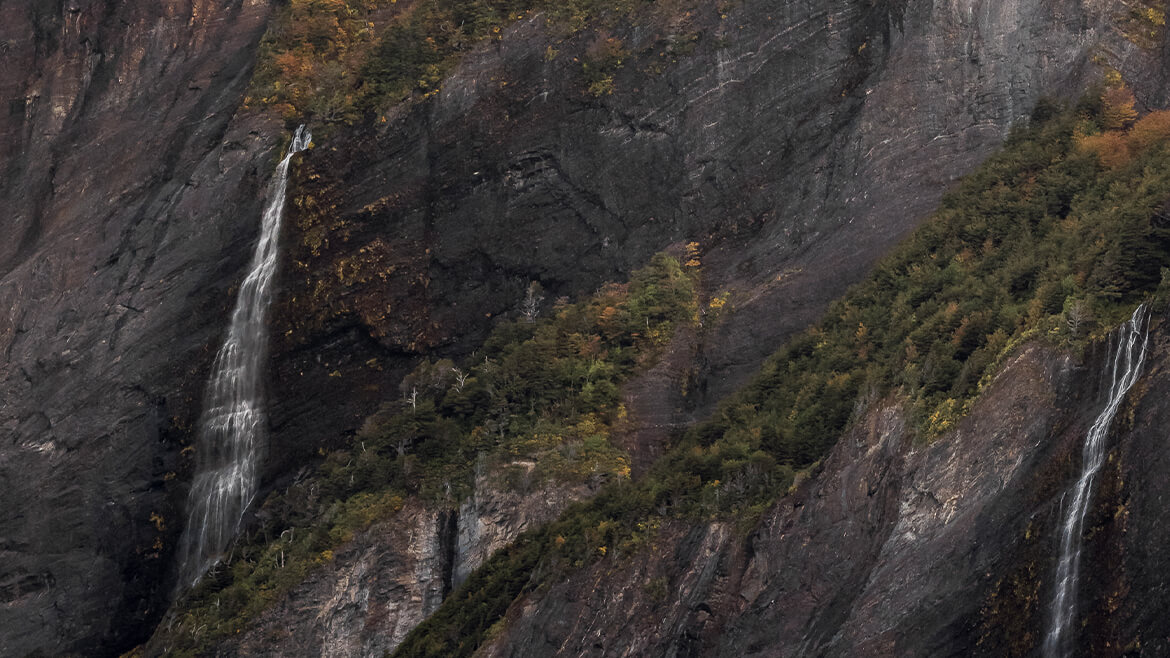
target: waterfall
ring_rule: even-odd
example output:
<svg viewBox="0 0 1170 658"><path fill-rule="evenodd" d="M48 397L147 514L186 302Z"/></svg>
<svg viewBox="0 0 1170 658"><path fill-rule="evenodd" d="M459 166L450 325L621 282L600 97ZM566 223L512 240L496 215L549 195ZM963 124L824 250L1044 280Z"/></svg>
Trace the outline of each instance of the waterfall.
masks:
<svg viewBox="0 0 1170 658"><path fill-rule="evenodd" d="M1081 476L1063 499L1069 501L1060 530L1060 556L1056 573L1049 628L1044 640L1043 655L1048 658L1059 658L1070 654L1071 630L1075 620L1076 613L1083 526L1092 493L1093 481L1103 465L1105 457L1105 440L1112 422L1126 394L1140 375L1146 354L1148 338L1148 315L1144 304L1136 309L1130 319L1116 332L1116 344L1111 342L1106 363L1110 385L1105 406L1087 432L1083 447Z"/></svg>
<svg viewBox="0 0 1170 658"><path fill-rule="evenodd" d="M277 167L268 190L259 239L252 258L249 272L239 289L227 336L215 359L205 398L196 446L197 464L188 502L189 514L181 544L180 586L194 585L218 559L236 532L243 515L256 493L258 468L265 442L266 419L261 392L261 376L267 352L267 334L265 319L271 296L270 286L277 263L278 243L291 157L308 146L312 136L302 125L297 130L285 155Z"/></svg>

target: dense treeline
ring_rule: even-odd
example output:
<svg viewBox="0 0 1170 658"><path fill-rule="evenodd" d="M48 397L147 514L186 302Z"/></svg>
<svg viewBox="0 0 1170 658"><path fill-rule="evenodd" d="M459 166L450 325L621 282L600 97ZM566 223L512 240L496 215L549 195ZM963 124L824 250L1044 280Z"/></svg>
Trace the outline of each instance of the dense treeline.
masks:
<svg viewBox="0 0 1170 658"><path fill-rule="evenodd" d="M1142 298L1157 289L1170 262L1170 112L1155 112L1137 121L1131 93L1118 84L1068 110L1041 102L1027 125L1017 127L1003 149L947 196L936 215L827 312L821 323L785 345L746 388L723 404L711 420L694 429L642 481L617 483L601 496L570 511L557 524L526 535L488 562L398 649L399 656L467 656L489 635L513 600L568 570L604 556L614 557L654 539L652 529L663 516L729 516L747 524L790 486L793 470L810 467L823 457L861 409L895 391L914 411L923 440L932 440L954 426L1001 361L1024 340L1048 340L1074 349L1111 328Z"/></svg>
<svg viewBox="0 0 1170 658"><path fill-rule="evenodd" d="M1076 112L1047 117L1054 111L1046 105L1038 108L1033 126L1016 131L1003 152L990 160L945 199L937 215L877 268L871 277L833 305L821 324L797 338L770 359L753 383L692 437L702 446L724 441L756 443L782 462L798 466L814 462L832 442L851 414L859 392L880 393L895 387L914 403L924 435L931 438L950 428L1006 351L1027 337L1040 335L1077 343L1099 327L1111 328L1125 308L1158 285L1170 254L1170 232L1162 213L1170 195L1170 165L1165 142L1170 133L1170 113L1153 113L1133 124L1132 99L1123 88L1104 95L1113 102L1087 101Z"/></svg>

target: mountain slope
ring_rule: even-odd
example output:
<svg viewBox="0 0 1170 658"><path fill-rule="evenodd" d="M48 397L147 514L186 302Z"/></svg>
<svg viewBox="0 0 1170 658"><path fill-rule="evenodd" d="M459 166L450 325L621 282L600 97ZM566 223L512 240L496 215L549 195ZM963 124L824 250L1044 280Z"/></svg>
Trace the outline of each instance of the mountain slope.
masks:
<svg viewBox="0 0 1170 658"><path fill-rule="evenodd" d="M565 34L536 13L506 25L501 38L475 46L450 73L438 94L395 106L352 127L340 126L300 166L275 336L270 395L275 446L265 474L265 493L287 486L324 451L343 446L423 356L465 356L478 347L500 315L515 315L530 281L541 281L548 299L579 295L626 276L670 244L699 242L709 297L728 292L733 311L696 350L696 369L661 379L667 391L687 380L690 397L654 423L679 426L710 411L788 337L804 328L935 206L943 190L988 155L1043 94L1076 95L1097 71L1091 60L1098 55L1132 82L1144 107L1164 104L1160 42L1133 38L1120 2L916 2L783 5L749 0L682 13L640 14ZM0 247L0 299L9 311L0 322L0 482L9 504L1 516L0 649L5 653L119 652L139 641L164 611L190 464L186 454L206 375L243 269L279 138L272 120L255 110L238 113L270 8L266 2L182 3L162 8L96 0L58 5L14 1L0 7L1 83L10 105L2 127L6 244ZM594 94L585 67L613 38L630 54L610 74L614 94Z"/></svg>

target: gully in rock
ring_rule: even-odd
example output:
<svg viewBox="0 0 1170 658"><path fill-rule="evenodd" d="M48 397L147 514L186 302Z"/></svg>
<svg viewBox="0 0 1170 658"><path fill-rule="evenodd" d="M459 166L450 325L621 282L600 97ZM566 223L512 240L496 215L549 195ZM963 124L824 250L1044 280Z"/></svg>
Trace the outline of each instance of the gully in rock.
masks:
<svg viewBox="0 0 1170 658"><path fill-rule="evenodd" d="M1144 304L1136 309L1130 319L1116 333L1116 345L1111 344L1106 366L1109 370L1110 386L1105 406L1086 434L1083 450L1081 475L1064 499L1069 501L1060 530L1060 553L1051 605L1049 626L1043 643L1043 655L1047 658L1056 658L1071 655L1072 629L1076 613L1083 526L1092 493L1094 480L1105 460L1105 440L1112 422L1125 396L1140 375L1146 355L1148 339L1148 312Z"/></svg>
<svg viewBox="0 0 1170 658"><path fill-rule="evenodd" d="M271 285L277 261L279 232L284 208L290 162L293 155L307 148L312 135L302 125L296 132L286 154L277 167L268 192L268 201L263 214L260 237L251 262L250 271L240 287L227 337L216 357L208 387L196 446L197 464L188 503L189 513L181 544L180 587L194 585L216 561L238 529L239 524L256 491L258 464L264 447L266 420L261 392L262 367L267 351L266 313L271 299Z"/></svg>

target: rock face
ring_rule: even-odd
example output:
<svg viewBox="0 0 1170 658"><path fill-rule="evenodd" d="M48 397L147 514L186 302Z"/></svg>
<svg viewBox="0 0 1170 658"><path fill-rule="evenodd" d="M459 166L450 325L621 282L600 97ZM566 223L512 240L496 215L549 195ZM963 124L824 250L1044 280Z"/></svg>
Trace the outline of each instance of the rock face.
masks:
<svg viewBox="0 0 1170 658"><path fill-rule="evenodd" d="M1080 615L1089 621L1080 640L1087 654L1104 656L1161 655L1170 653L1170 638L1162 621L1170 611L1170 590L1167 586L1168 560L1167 552L1166 481L1160 476L1170 456L1165 437L1168 410L1163 402L1170 391L1166 360L1170 346L1164 329L1151 337L1153 360L1147 368L1148 376L1134 385L1129 402L1118 415L1115 439L1108 444L1110 451L1097 486L1097 494L1085 520L1087 540L1084 545L1083 564L1108 566L1083 570Z"/></svg>
<svg viewBox="0 0 1170 658"><path fill-rule="evenodd" d="M295 592L267 610L245 635L219 650L221 655L308 655L335 658L355 656L377 656L394 649L414 626L436 609L450 590L455 516L436 512L413 500L392 518L378 523L355 538L345 548L336 552L332 561L316 571Z"/></svg>
<svg viewBox="0 0 1170 658"><path fill-rule="evenodd" d="M476 478L475 493L453 512L412 500L392 518L375 524L334 553L333 559L269 609L242 635L219 649L219 655L295 655L346 658L382 655L395 649L410 630L438 608L443 599L492 553L512 542L520 533L556 519L568 504L592 494L589 487L562 487L548 483L532 486L523 492L481 472ZM521 470L532 463L518 463L510 466ZM165 647L152 646L147 648L161 653Z"/></svg>
<svg viewBox="0 0 1170 658"><path fill-rule="evenodd" d="M8 110L0 127L3 175L0 261L0 491L0 655L115 653L141 639L166 606L171 546L180 522L179 490L168 496L167 482L179 483L181 441L196 415L203 375L231 303L226 290L237 282L257 227L256 218L277 135L264 123L232 120L249 78L253 53L269 12L264 2L188 0L165 3L125 3L83 0L54 3L18 0L0 5L0 85Z"/></svg>
<svg viewBox="0 0 1170 658"><path fill-rule="evenodd" d="M510 486L500 478L492 477L481 470L476 476L474 493L460 506L458 512L456 544L454 548L452 582L453 588L461 585L471 573L496 551L510 544L523 532L556 520L569 504L586 498L595 493L596 488L585 485L569 486L547 481L526 486ZM535 464L528 462L518 462L508 465L510 469L521 471L520 479L527 478Z"/></svg>
<svg viewBox="0 0 1170 658"><path fill-rule="evenodd" d="M721 14L715 6L606 34L584 31L549 50L550 33L538 15L467 57L435 98L386 111L386 122L341 129L303 158L291 215L274 334L270 389L273 448L264 479L268 487L305 463L318 448L345 439L421 354L467 355L501 315L514 311L529 281L540 280L552 297L583 292L625 275L668 244L700 242L710 292L730 291L732 312L696 353L696 386L686 408L647 388L649 426L672 426L671 412L700 415L739 383L787 336L803 327L929 211L950 182L983 159L1043 94L1075 95L1096 70L1089 60L1099 53L1136 83L1144 104L1165 103L1160 52L1139 50L1110 26L1124 4L1110 0L776 3L746 0ZM279 139L279 126L238 110L269 9L263 0L121 3L110 0L12 0L0 5L0 87L9 106L0 133L3 172L0 275L0 509L0 654L118 653L140 640L166 605L189 465L180 452L198 415L202 387L247 259ZM323 638L365 614L360 574L377 566L373 539L328 573L351 584L323 589L336 611L285 638ZM580 62L612 36L631 54L614 74L614 95L587 94ZM727 528L676 529L678 556L722 555L750 566ZM715 646L707 629L731 624L712 606L675 610L689 647ZM755 637L769 618L754 601L781 585L760 576L733 637ZM824 650L894 641L846 624L857 636L817 635ZM416 607L389 615L407 625L427 612L435 589L410 593ZM729 581L718 570L688 575L693 597ZM880 456L909 461L892 416ZM1134 568L1124 586L1142 589L1143 550L1120 539ZM342 645L358 652L390 646L373 637ZM850 614L841 603L823 624L833 630ZM527 646L518 627L495 650ZM484 525L477 547L507 537ZM1145 486L1119 474L1120 493ZM1135 607L1132 628L1148 618ZM420 510L411 523L432 524ZM886 510L883 524L903 522Z"/></svg>
<svg viewBox="0 0 1170 658"><path fill-rule="evenodd" d="M1015 356L957 429L926 446L909 439L899 405L876 404L840 442L818 472L775 506L748 538L738 538L723 525L667 527L641 555L609 559L511 607L507 630L482 652L487 656L738 656L1035 655L1043 638L1058 550L1061 497L1074 480L1084 434L1103 404L1108 382L1099 371L1105 355L1099 351L1081 368L1069 357L1034 345ZM1170 608L1165 592L1164 557L1154 548L1165 533L1164 482L1149 477L1149 468L1168 459L1165 441L1150 441L1166 415L1153 400L1168 383L1163 370L1170 355L1164 327L1156 336L1150 371L1128 403L1129 420L1116 423L1110 444L1110 475L1103 477L1087 524L1089 535L1086 576L1092 582L1082 590L1083 616L1091 621L1079 643L1093 655L1160 655L1168 649L1158 621Z"/></svg>

